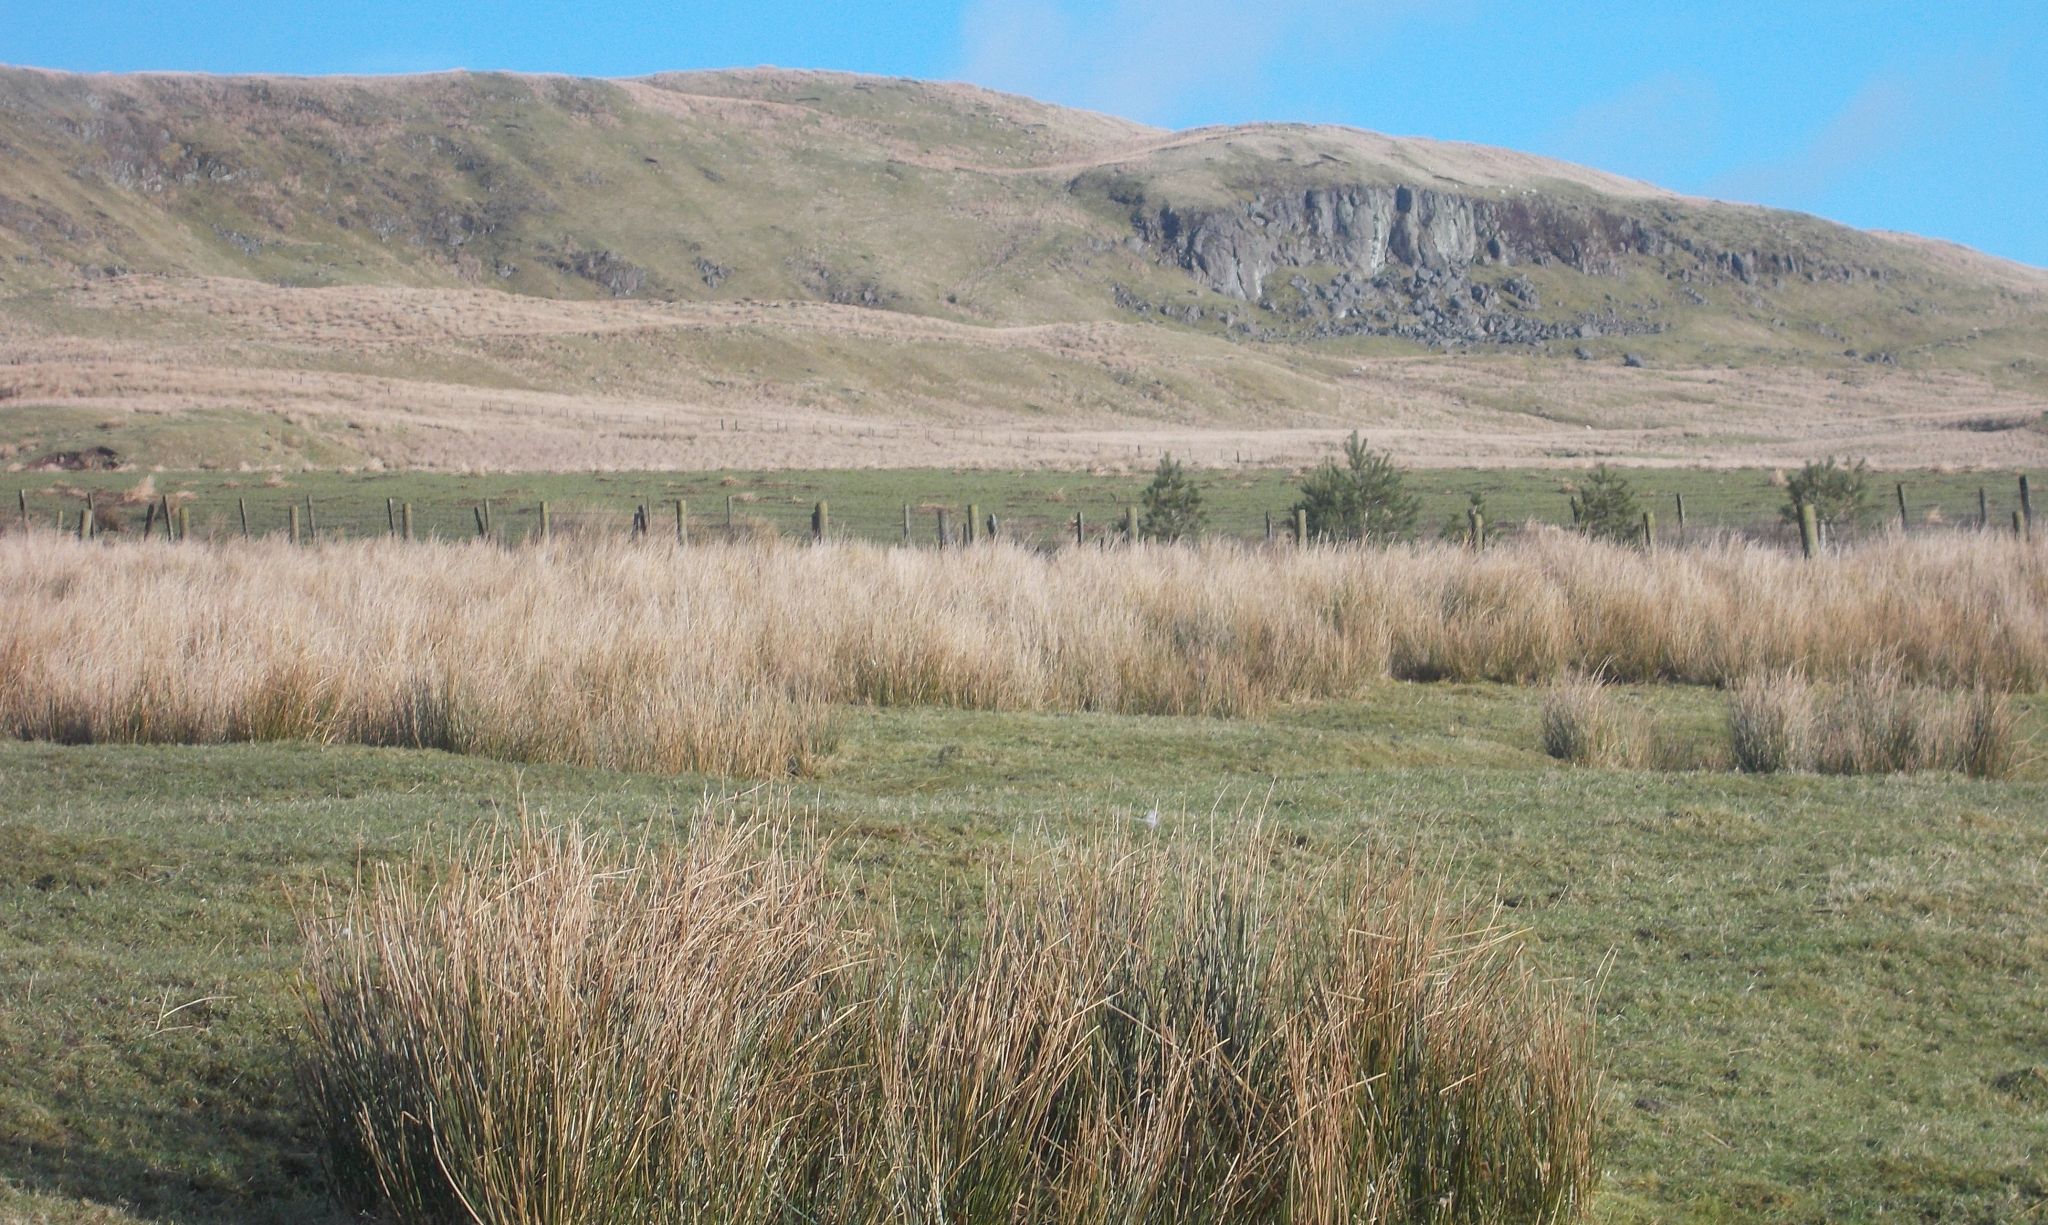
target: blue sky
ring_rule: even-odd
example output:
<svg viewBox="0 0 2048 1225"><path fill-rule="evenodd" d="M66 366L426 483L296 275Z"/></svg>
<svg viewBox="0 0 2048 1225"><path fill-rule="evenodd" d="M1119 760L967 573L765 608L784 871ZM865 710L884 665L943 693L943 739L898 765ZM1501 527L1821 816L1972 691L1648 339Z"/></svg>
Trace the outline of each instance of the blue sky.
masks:
<svg viewBox="0 0 2048 1225"><path fill-rule="evenodd" d="M218 72L407 72L459 66L623 76L673 68L771 64L965 80L1172 127L1268 119L1317 121L1527 149L1650 180L1679 190L1801 209L1852 223L1941 236L2037 265L2048 265L2048 0L1691 0L1368 0L1169 0L915 0L548 4L535 0L284 0L260 5L167 0L0 0L0 62L79 70L179 69Z"/></svg>

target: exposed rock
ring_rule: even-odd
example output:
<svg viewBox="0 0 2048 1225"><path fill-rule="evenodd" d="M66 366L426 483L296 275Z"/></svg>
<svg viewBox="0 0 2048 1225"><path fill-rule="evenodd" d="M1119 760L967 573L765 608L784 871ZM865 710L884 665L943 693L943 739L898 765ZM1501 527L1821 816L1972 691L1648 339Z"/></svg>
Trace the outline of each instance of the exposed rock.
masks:
<svg viewBox="0 0 2048 1225"><path fill-rule="evenodd" d="M1650 334L1665 331L1658 300L1621 305L1609 294L1606 308L1568 318L1532 318L1544 305L1537 287L1525 277L1479 271L1513 265L1560 266L1586 276L1617 277L1627 268L1647 265L1676 284L1695 306L1707 301L1692 283L1719 281L1753 285L1796 276L1812 280L1853 280L1879 271L1814 263L1798 251L1722 251L1629 212L1554 194L1474 195L1416 187L1364 184L1255 192L1241 204L1187 209L1148 196L1138 183L1083 179L1072 188L1102 190L1129 209L1137 247L1191 274L1205 289L1273 311L1279 332L1310 338L1362 334L1409 338L1432 346L1495 345L1538 346L1562 339ZM1142 302L1120 287L1116 299L1122 309L1186 320L1186 310ZM1300 270L1334 268L1320 279Z"/></svg>
<svg viewBox="0 0 2048 1225"><path fill-rule="evenodd" d="M707 287L715 290L727 278L731 275L732 269L700 256L695 259L695 266L703 283Z"/></svg>
<svg viewBox="0 0 2048 1225"><path fill-rule="evenodd" d="M1133 225L1142 240L1216 291L1251 302L1263 297L1266 279L1279 269L1332 264L1372 278L1391 265L1438 271L1467 269L1477 262L1559 264L1587 273L1614 275L1624 254L1662 249L1661 239L1636 220L1614 212L1548 198L1496 200L1401 186L1360 185L1256 196L1236 208L1184 212L1170 204L1134 199ZM1533 287L1518 283L1533 299Z"/></svg>
<svg viewBox="0 0 2048 1225"><path fill-rule="evenodd" d="M1623 354L1623 366L1630 368L1643 368L1645 363L1643 358L1638 354L1629 352Z"/></svg>
<svg viewBox="0 0 2048 1225"><path fill-rule="evenodd" d="M640 291L648 283L645 270L621 258L608 249L594 252L574 251L557 261L557 266L572 274L601 286L614 297L628 297Z"/></svg>
<svg viewBox="0 0 2048 1225"><path fill-rule="evenodd" d="M25 465L29 471L104 471L117 469L121 462L120 454L104 445L77 450L52 452Z"/></svg>

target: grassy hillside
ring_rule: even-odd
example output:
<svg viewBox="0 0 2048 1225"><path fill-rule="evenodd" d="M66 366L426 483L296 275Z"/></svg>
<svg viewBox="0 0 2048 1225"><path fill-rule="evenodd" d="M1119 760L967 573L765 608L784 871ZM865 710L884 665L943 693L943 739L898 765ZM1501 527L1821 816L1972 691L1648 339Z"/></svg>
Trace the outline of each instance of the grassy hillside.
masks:
<svg viewBox="0 0 2048 1225"><path fill-rule="evenodd" d="M1561 459L1560 449L1638 459L1771 462L1829 445L1903 462L1990 462L1942 431L1955 421L2029 419L2048 406L2044 273L1922 240L1860 232L1807 217L1680 197L1640 183L1513 152L1292 124L1169 133L963 86L768 69L601 81L495 74L366 79L79 76L8 68L0 80L0 443L62 448L52 413L171 415L177 429L127 429L123 451L142 463L556 468L948 462L1086 464L1147 441L1236 453L1250 434L1377 425L1412 439L1428 461ZM830 435L809 457L764 445L699 461L677 439L733 417L813 426ZM988 440L914 441L932 423L993 430ZM1497 457L1451 451L1449 439L1508 438ZM898 435L864 449L851 436L887 423ZM1568 444L1555 428L1563 418L1601 433Z"/></svg>

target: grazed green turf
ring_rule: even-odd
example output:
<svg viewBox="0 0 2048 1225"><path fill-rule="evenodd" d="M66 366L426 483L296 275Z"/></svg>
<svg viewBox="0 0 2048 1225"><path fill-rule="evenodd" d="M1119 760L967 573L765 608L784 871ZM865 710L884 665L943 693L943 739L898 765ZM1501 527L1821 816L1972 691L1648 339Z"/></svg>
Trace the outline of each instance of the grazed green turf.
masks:
<svg viewBox="0 0 2048 1225"><path fill-rule="evenodd" d="M725 529L728 497L737 523L760 522L790 535L807 535L813 507L824 499L836 533L878 540L901 539L903 506L911 506L914 542L935 541L936 509L949 508L956 529L969 503L998 516L1002 531L1045 542L1069 540L1076 511L1092 537L1115 526L1149 480L1149 471L1110 475L1064 472L916 469L894 470L476 475L310 472L273 476L208 472L149 473L157 492L189 494L194 532L228 534L240 531L240 500L256 533L285 531L291 504L325 536L386 533L388 499L412 503L418 535L474 536L476 511L489 499L495 535L505 540L522 540L536 529L538 503L548 501L556 524L624 533L635 505L649 505L656 536L673 537L673 500L684 499L691 528L700 536ZM1419 527L1426 538L1461 523L1471 494L1483 495L1489 522L1501 529L1531 521L1569 523L1568 490L1587 473L1561 469L1421 470L1410 475L1424 502ZM1688 527L1784 530L1778 520L1786 495L1768 470L1637 469L1626 472L1664 536L1677 531L1676 500L1684 498ZM1870 527L1887 527L1896 520L1895 485L1904 483L1913 525L1976 523L1978 489L1987 491L1993 526L2008 525L2017 500L2015 473L1873 473ZM1278 469L1209 470L1196 473L1212 532L1248 538L1261 538L1269 511L1282 533L1301 478ZM47 524L60 509L74 526L83 507L82 492L135 489L144 474L126 473L15 473L0 485L7 502L0 515L14 522L17 492L26 490L33 520ZM129 530L140 531L145 512L138 501L120 511Z"/></svg>
<svg viewBox="0 0 2048 1225"><path fill-rule="evenodd" d="M1361 702L1290 707L1253 721L855 709L844 714L841 749L821 777L794 790L867 895L927 916L999 857L1063 829L1135 820L1156 807L1168 825L1198 822L1234 837L1257 810L1272 828L1334 856L1364 838L1418 848L1513 907L1549 973L1602 981L1598 1023L1609 1105L1600 1221L2008 1221L2048 1212L2048 774L2036 761L2014 782L1609 772L1559 768L1537 752L1537 693L1504 687L1387 685ZM203 748L0 746L0 1220L316 1220L324 1213L313 1150L287 1074L296 946L290 899L431 839L458 838L525 798L537 813L672 836L710 782L507 765L428 752L280 745ZM1666 687L1628 693L1671 741L1696 745L1718 727L1720 695ZM2025 726L2040 744L2045 711L2028 701Z"/></svg>

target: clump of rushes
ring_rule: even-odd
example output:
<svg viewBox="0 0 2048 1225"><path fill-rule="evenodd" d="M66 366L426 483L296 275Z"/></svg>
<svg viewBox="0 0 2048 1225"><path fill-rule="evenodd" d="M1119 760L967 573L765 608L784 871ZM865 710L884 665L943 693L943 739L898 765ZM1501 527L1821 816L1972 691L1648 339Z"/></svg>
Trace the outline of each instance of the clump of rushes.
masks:
<svg viewBox="0 0 2048 1225"><path fill-rule="evenodd" d="M260 539L176 549L105 547L40 531L0 537L0 736L68 741L200 743L285 739L434 748L504 759L647 771L771 775L811 771L832 748L835 708L845 703L1240 717L1285 701L1353 698L1387 678L1536 683L1591 669L1619 682L1726 684L1795 667L1816 682L1850 679L1889 659L1904 684L2033 693L2048 682L2048 551L1996 533L1949 539L1887 537L1813 565L1781 550L1730 541L1651 553L1566 533L1531 532L1484 551L1444 545L1271 550L1218 542L1137 550L1035 549L1012 539L970 551L839 544L829 551L744 542L694 544L684 565L668 542L563 539L525 549L373 539L302 548Z"/></svg>
<svg viewBox="0 0 2048 1225"><path fill-rule="evenodd" d="M1577 1220L1595 1181L1595 1084L1587 1007L1536 975L1495 913L1462 907L1415 865L1350 856L1340 868L1304 872L1254 829L1224 850L1179 839L1104 837L992 875L979 930L928 948L862 916L827 880L820 858L773 830L709 813L703 831L679 849L614 851L577 832L531 831L483 840L444 867L430 855L366 881L351 898L310 917L308 1082L337 1183L358 1206L406 1221L1011 1223L1118 1222L1511 1222Z"/></svg>
<svg viewBox="0 0 2048 1225"><path fill-rule="evenodd" d="M1954 766L1971 777L1997 779L2010 778L2018 764L2018 721L2007 695L1979 686L1959 696L1953 710Z"/></svg>
<svg viewBox="0 0 2048 1225"><path fill-rule="evenodd" d="M1905 683L1895 669L1883 669L1841 682L1814 683L1792 670L1747 679L1732 688L1729 709L1730 748L1738 768L1758 774L1797 769L1833 774L1884 774L1942 769L1984 778L2008 778L2017 764L2018 725L2007 696L1982 687L1956 692Z"/></svg>
<svg viewBox="0 0 2048 1225"><path fill-rule="evenodd" d="M1608 685L1599 675L1575 672L1548 686L1540 712L1544 750L1553 758L1579 765L1625 768L1641 764L1644 746L1640 726L1619 708Z"/></svg>
<svg viewBox="0 0 2048 1225"><path fill-rule="evenodd" d="M831 1200L846 1067L872 995L865 948L845 921L845 897L826 885L820 860L800 855L766 827L713 823L678 849L617 851L578 831L524 829L482 839L444 864L428 851L403 868L383 868L337 906L309 919L308 1053L303 1074L335 1187L351 1203L409 1222L468 1220L517 1222L778 1221L792 1203Z"/></svg>
<svg viewBox="0 0 2048 1225"><path fill-rule="evenodd" d="M1799 672L1788 670L1745 678L1731 689L1729 704L1729 729L1731 752L1737 769L1750 773L1773 773L1804 768L1810 760L1809 746L1812 715L1810 686Z"/></svg>

